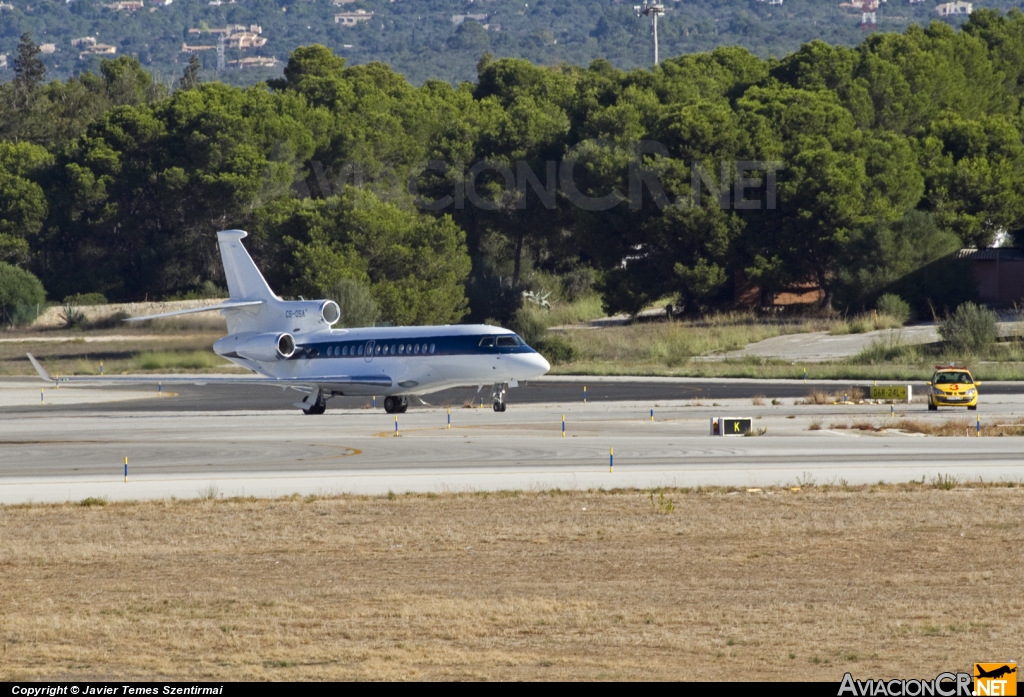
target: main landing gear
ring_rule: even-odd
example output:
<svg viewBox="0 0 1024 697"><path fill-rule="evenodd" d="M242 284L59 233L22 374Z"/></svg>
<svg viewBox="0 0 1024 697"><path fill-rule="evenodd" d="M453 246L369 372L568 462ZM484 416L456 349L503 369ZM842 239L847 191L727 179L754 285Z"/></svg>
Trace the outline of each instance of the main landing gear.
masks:
<svg viewBox="0 0 1024 697"><path fill-rule="evenodd" d="M504 401L505 388L503 383L495 383L492 389L493 410L496 412L506 412L506 405Z"/></svg>
<svg viewBox="0 0 1024 697"><path fill-rule="evenodd" d="M384 401L384 406L386 413L392 414L395 413L405 413L408 408L408 398L404 396L400 397L392 396L387 396Z"/></svg>
<svg viewBox="0 0 1024 697"><path fill-rule="evenodd" d="M318 390L315 397L311 394L304 400L298 404L305 415L321 415L325 413L326 409L326 403L321 390Z"/></svg>

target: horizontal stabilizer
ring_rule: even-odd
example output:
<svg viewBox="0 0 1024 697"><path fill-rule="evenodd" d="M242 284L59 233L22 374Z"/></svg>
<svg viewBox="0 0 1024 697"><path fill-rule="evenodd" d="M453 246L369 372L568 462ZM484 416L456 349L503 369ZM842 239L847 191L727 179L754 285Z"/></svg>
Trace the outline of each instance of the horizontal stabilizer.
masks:
<svg viewBox="0 0 1024 697"><path fill-rule="evenodd" d="M145 316L128 318L123 321L141 321L196 313L227 310L232 310L246 307L262 305L266 302L262 300L244 301L238 301L230 300L220 304L176 311Z"/></svg>

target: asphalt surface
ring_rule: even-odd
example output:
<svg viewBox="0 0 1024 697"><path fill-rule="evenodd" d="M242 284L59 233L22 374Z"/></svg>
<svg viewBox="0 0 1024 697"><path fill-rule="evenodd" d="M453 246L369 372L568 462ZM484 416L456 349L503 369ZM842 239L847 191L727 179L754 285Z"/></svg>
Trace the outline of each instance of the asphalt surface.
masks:
<svg viewBox="0 0 1024 697"><path fill-rule="evenodd" d="M797 404L810 389L841 390L843 383L606 378L602 380L565 378L539 380L510 391L508 412L494 413L487 403L489 389L484 387L485 409L462 406L478 396L472 388L429 396L432 406L414 406L399 418L367 407L369 399L333 399L325 416L306 416L290 405L299 393L260 386L174 386L178 396L137 398L126 389L64 388L47 392L46 407L28 403L39 397L36 381L0 380L0 465L0 503L78 501L91 496L113 499L351 493L424 492L471 490L684 486L805 486L810 482L859 484L952 476L959 479L1024 482L1022 438L971 438L976 414L987 424L1013 425L1024 417L1024 384L987 384L979 412L948 409L929 413L924 404L874 405ZM889 428L903 418L940 422L958 418L963 437L924 437ZM748 415L759 438L726 438L709 435L710 417ZM882 430L861 431L849 426L867 422ZM124 482L123 461L130 460L130 477ZM766 396L754 406L751 396Z"/></svg>
<svg viewBox="0 0 1024 697"><path fill-rule="evenodd" d="M567 404L583 401L585 385L587 401L595 403L622 402L647 402L656 403L674 400L713 400L750 399L761 395L767 400L805 398L812 389L832 393L866 382L815 381L806 383L799 381L636 379L610 381L580 378L566 379L546 378L526 383L508 391L506 399L509 404ZM152 400L149 388L120 386L89 389L123 392L127 390L140 393L140 400L122 400L104 403L52 404L45 407L46 412L129 413L138 410L161 412L200 411L217 412L247 410L268 411L281 410L296 411L292 404L304 396L296 391L258 385L176 385L171 389L178 395L172 399ZM461 407L467 402L490 404L490 384L479 391L474 387L451 389L423 396L428 405ZM1024 395L1024 383L990 383L983 386L984 395ZM328 409L358 409L372 403L368 397L335 397L328 402ZM45 410L37 405L27 406L0 406L0 414ZM924 394L925 383L910 383L917 395ZM412 400L410 410L426 408ZM0 378L0 386L13 380ZM378 396L377 407L382 408L383 399ZM39 381L39 387L46 387L46 383Z"/></svg>
<svg viewBox="0 0 1024 697"><path fill-rule="evenodd" d="M153 412L97 414L62 412L13 414L0 422L0 503L82 500L90 496L125 499L208 496L258 496L425 491L727 485L752 486L895 482L949 475L961 480L1024 481L1020 438L972 438L968 426L960 438L930 438L891 431L869 432L830 428L835 423L891 423L888 406L868 405L848 407L825 405L754 406L734 400L715 408L669 403L656 409L653 423L644 404L625 402L560 405L520 405L500 414L488 409L452 409L452 428L448 430L446 409L415 410L399 417L399 437L395 437L395 419L379 410L335 410L315 419L293 412ZM715 415L750 415L760 438L725 438L709 435L708 418ZM1024 399L993 405L983 418L1009 423L1024 414ZM918 404L901 406L896 415L929 420L962 419L962 412L931 413ZM130 458L128 482L124 481L123 458ZM819 431L808 430L814 420L824 427Z"/></svg>

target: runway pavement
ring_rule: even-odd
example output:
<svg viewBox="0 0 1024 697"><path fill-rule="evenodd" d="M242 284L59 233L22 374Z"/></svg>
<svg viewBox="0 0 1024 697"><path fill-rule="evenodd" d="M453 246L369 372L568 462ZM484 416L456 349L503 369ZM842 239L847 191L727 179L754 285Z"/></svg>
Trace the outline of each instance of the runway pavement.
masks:
<svg viewBox="0 0 1024 697"><path fill-rule="evenodd" d="M91 496L124 499L212 496L272 496L298 494L417 492L469 490L727 485L742 486L894 482L948 475L964 479L1024 481L1023 438L958 437L934 438L884 431L876 434L828 428L833 423L867 420L881 426L891 423L888 406L779 405L754 406L749 399L618 399L613 396L652 393L656 385L666 396L686 386L671 382L608 381L596 390L588 384L588 404L582 404L580 384L563 380L520 390L519 395L548 395L549 401L513 401L505 414L487 408L451 408L452 428L447 430L447 409L419 407L399 417L399 437L394 437L395 419L379 410L332 407L324 416L308 417L295 410L209 409L181 389L182 396L138 399L131 392L61 388L64 405L21 407L10 404L17 389L12 381L0 384L4 415L0 424L0 502L76 501ZM1024 394L999 395L990 393L979 412L987 422L1010 422L1024 415ZM709 436L708 418L714 415L749 415L765 435L743 438ZM922 419L965 418L966 412L927 412L923 404L899 405L896 413ZM73 405L73 399L99 399L105 396L123 401ZM745 385L717 381L711 388L751 389ZM277 400L292 402L294 397L271 390ZM123 458L129 457L128 483L123 478ZM820 431L807 430L815 418L825 427ZM614 448L614 471L609 471L609 448ZM561 416L566 418L566 436L561 435Z"/></svg>
<svg viewBox="0 0 1024 697"><path fill-rule="evenodd" d="M709 401L732 399L748 400L756 396L790 401L806 397L813 390L840 393L866 381L813 381L695 378L653 378L574 376L546 376L509 390L507 398L510 404L542 404L583 402L585 386L587 401L592 403L629 401L657 403L675 400ZM293 403L302 397L299 393L261 385L175 385L175 400L153 401L157 391L150 387L116 387L90 388L91 399L81 400L71 397L68 386L55 391L45 382L31 378L0 378L0 414L19 413L35 410L87 413L129 413L137 409L162 412L195 411L281 410L294 411ZM488 404L490 385L480 390L470 387L442 391L423 397L432 407L445 406L461 407L468 402L479 404L481 398ZM1024 381L984 384L984 395L1024 395ZM336 397L328 402L329 411L341 408L357 409L372 403L369 398ZM926 386L923 382L911 382L916 394L922 394ZM41 406L39 390L44 388L46 404ZM5 394L13 396L16 390L21 398L4 398ZM414 402L410 409L423 408Z"/></svg>

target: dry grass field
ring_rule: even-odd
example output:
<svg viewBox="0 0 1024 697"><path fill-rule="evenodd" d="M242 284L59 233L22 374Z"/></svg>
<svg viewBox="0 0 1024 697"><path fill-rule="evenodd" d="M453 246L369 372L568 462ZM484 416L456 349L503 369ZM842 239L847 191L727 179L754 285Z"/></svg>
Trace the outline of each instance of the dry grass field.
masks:
<svg viewBox="0 0 1024 697"><path fill-rule="evenodd" d="M470 679L839 679L845 669L860 677L928 677L981 660L1019 659L1024 628L1024 488L954 485L944 482L842 489L817 487L760 491L567 492L277 499L271 501L206 499L101 505L36 505L0 507L0 679Z"/></svg>
<svg viewBox="0 0 1024 697"><path fill-rule="evenodd" d="M105 374L156 372L233 372L237 367L212 352L213 343L225 333L206 330L185 330L179 333L163 333L135 329L135 331L113 330L98 332L83 332L51 331L19 334L0 332L0 371L0 375L17 375L32 376L36 374L25 354L30 351L53 375L99 375L102 361Z"/></svg>

